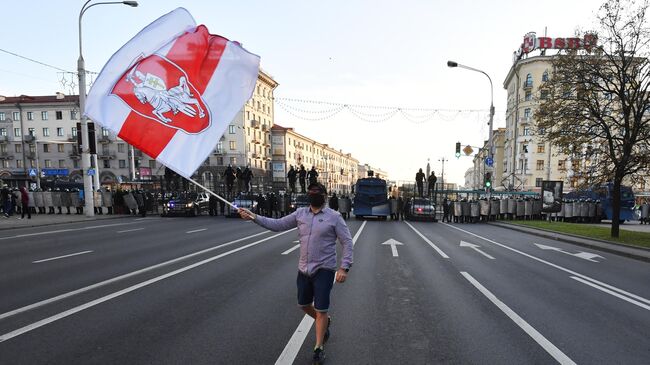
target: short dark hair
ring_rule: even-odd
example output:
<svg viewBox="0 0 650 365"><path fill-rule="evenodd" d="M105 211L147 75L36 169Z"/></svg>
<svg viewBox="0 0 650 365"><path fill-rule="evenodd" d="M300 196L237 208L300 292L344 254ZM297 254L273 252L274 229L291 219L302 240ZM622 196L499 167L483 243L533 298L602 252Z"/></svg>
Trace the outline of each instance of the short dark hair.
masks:
<svg viewBox="0 0 650 365"><path fill-rule="evenodd" d="M323 194L327 194L327 192L326 188L323 184L319 183L310 183L307 189L308 191L314 189L314 190L316 189L320 190L320 193Z"/></svg>

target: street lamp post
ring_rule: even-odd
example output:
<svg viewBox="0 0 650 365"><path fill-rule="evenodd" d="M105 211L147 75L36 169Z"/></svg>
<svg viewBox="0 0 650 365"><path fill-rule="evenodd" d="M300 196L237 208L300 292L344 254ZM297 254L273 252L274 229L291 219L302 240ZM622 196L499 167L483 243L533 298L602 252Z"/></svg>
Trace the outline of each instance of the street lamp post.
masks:
<svg viewBox="0 0 650 365"><path fill-rule="evenodd" d="M444 181L444 170L445 162L447 162L449 161L445 158L443 157L437 160L440 162L442 162L441 179L441 184L442 190L445 190Z"/></svg>
<svg viewBox="0 0 650 365"><path fill-rule="evenodd" d="M84 112L85 108L86 92L85 64L82 53L82 17L85 12L92 7L97 5L112 4L121 4L128 5L132 7L138 7L137 1L122 1L100 2L89 5L92 0L89 0L85 2L80 11L78 21L78 34L79 48L78 69L79 91L79 105L81 113L80 120L82 137L81 152L81 158L83 173L84 188L85 214L88 218L94 216L94 201L92 183L92 176L88 175L88 171L91 166L90 148L87 119Z"/></svg>
<svg viewBox="0 0 650 365"><path fill-rule="evenodd" d="M488 153L488 157L493 159L493 119L495 111L493 103L493 84L491 79L487 73L481 70L466 66L453 61L448 61L447 66L451 68L459 67L484 74L488 79L490 83L491 91L491 98L490 115L489 124Z"/></svg>

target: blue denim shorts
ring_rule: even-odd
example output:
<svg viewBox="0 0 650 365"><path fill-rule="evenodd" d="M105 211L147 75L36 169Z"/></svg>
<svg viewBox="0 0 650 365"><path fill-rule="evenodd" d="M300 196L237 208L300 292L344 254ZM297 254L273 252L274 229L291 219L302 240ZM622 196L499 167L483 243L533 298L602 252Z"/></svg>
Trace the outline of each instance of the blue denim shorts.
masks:
<svg viewBox="0 0 650 365"><path fill-rule="evenodd" d="M335 275L335 272L327 269L320 269L310 276L303 273L299 272L297 277L298 301L299 306L304 307L308 306L314 303L315 310L319 312L328 312L330 301L330 293L332 288Z"/></svg>

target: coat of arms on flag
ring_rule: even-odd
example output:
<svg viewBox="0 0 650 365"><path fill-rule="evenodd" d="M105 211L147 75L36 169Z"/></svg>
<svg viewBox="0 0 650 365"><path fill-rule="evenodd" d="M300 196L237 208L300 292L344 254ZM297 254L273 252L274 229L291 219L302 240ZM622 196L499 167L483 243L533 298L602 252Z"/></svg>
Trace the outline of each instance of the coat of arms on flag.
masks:
<svg viewBox="0 0 650 365"><path fill-rule="evenodd" d="M179 8L156 20L141 31L111 57L96 80L88 95L85 111L87 116L104 127L114 132L121 138L185 177L189 178L215 147L224 131L251 96L257 80L259 69L259 57L245 50L240 44L212 34L202 25L197 26L187 10Z"/></svg>

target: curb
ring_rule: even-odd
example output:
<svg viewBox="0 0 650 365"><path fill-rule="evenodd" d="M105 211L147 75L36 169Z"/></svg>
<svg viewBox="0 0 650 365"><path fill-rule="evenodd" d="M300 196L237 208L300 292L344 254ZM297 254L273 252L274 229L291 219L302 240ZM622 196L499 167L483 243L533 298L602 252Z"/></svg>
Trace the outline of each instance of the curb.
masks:
<svg viewBox="0 0 650 365"><path fill-rule="evenodd" d="M552 231L541 228L524 227L513 224L501 222L490 222L489 224L500 227L517 231L531 234L550 239L556 240L581 246L618 255L643 261L650 262L650 249L642 248L618 243L614 242L580 236ZM592 244L587 241L595 241L604 245Z"/></svg>
<svg viewBox="0 0 650 365"><path fill-rule="evenodd" d="M121 218L130 217L130 215L114 215L114 216L103 218L86 218L72 221L58 222L38 223L34 224L17 226L5 227L0 227L0 231L5 231L9 230L29 228L49 226L55 225L72 224L85 222L96 221L109 220Z"/></svg>

